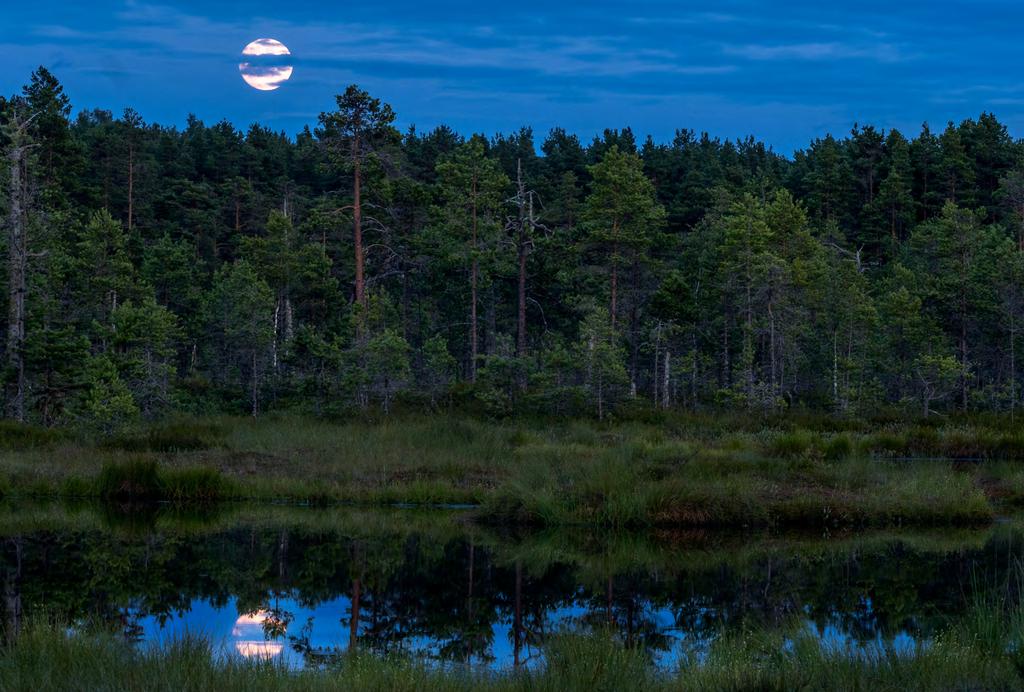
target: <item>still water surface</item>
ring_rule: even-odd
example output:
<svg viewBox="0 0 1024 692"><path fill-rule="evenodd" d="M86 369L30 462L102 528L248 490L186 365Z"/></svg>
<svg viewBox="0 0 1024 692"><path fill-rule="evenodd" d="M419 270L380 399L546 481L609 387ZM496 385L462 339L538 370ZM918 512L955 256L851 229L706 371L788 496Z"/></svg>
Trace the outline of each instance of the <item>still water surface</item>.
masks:
<svg viewBox="0 0 1024 692"><path fill-rule="evenodd" d="M227 653L280 660L294 667L318 665L354 648L385 654L400 653L503 669L540 663L545 639L556 633L611 628L627 643L645 648L658 666L671 670L684 657L700 657L719 636L753 628L776 627L810 631L831 646L857 651L882 646L913 650L963 611L980 590L1005 588L1022 555L1023 536L1013 522L982 530L897 531L838 535L717 532L713 531L624 533L585 531L506 532L474 526L462 512L328 510L238 507L207 516L185 516L165 509L140 512L92 508L5 506L0 512L3 527L0 565L5 629L12 633L26 617L46 613L75 622L105 622L142 646L155 646L186 633L203 633Z"/></svg>

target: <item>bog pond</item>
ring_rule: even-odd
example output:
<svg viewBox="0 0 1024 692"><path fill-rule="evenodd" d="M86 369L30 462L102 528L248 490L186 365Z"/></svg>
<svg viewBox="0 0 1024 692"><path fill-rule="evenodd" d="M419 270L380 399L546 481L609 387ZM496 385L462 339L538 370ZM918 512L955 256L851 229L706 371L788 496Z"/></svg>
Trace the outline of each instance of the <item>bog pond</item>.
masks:
<svg viewBox="0 0 1024 692"><path fill-rule="evenodd" d="M227 655L275 659L295 669L319 666L354 649L501 669L542 663L546 638L561 632L611 631L629 645L644 649L657 667L668 670L701 657L716 640L740 632L784 627L810 633L827 645L855 651L879 647L910 650L927 641L986 593L1015 588L1024 551L1024 526L1011 519L980 529L947 529L834 534L706 531L609 532L586 529L511 532L475 525L461 510L358 510L236 505L209 512L183 512L168 506L134 508L86 505L0 503L0 580L4 637L14 637L24 621L53 617L73 628L102 624L142 647L160 646L187 633L206 635Z"/></svg>

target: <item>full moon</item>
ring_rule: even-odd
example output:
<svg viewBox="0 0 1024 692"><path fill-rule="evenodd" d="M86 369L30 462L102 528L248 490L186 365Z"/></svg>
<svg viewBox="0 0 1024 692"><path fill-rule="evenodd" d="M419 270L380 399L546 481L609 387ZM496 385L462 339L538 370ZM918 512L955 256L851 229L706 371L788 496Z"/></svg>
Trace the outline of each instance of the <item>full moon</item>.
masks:
<svg viewBox="0 0 1024 692"><path fill-rule="evenodd" d="M248 44L242 51L243 61L239 65L239 71L244 81L253 88L262 91L272 91L277 89L292 76L293 69L288 60L291 54L288 48L278 40L270 38L259 38Z"/></svg>

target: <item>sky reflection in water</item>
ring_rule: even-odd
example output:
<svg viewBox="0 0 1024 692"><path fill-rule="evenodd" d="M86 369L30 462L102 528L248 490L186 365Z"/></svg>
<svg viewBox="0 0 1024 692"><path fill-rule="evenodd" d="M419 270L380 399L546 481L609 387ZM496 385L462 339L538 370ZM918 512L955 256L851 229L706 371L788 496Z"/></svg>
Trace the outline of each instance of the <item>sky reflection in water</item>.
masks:
<svg viewBox="0 0 1024 692"><path fill-rule="evenodd" d="M1021 535L1012 525L970 532L896 533L833 537L701 532L634 534L543 533L508 536L465 527L443 512L434 517L398 512L383 519L362 514L290 514L271 522L220 522L216 527L178 530L163 522L152 526L73 528L90 522L72 521L66 530L25 531L0 543L0 585L7 596L2 607L7 624L47 610L73 621L104 620L147 647L190 633L202 633L228 654L279 660L294 668L323 663L355 647L380 654L401 653L503 669L542 663L544 643L553 633L611 628L623 641L646 650L655 664L669 671L688 659L700 661L721 634L763 628L813 635L830 648L866 656L882 647L908 654L966 611L976 589L1005 582L1006 572L1021 556Z"/></svg>

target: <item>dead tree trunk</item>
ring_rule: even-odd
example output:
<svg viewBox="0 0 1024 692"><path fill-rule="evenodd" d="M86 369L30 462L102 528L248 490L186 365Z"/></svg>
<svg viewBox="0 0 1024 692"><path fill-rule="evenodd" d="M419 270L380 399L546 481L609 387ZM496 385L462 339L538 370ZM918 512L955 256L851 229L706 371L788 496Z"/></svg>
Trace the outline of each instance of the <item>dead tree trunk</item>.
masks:
<svg viewBox="0 0 1024 692"><path fill-rule="evenodd" d="M364 262L362 240L361 176L361 158L362 154L360 139L357 135L352 141L352 157L354 173L353 186L353 225L355 272L355 303L360 306L365 306Z"/></svg>
<svg viewBox="0 0 1024 692"><path fill-rule="evenodd" d="M517 203L518 211L517 236L516 240L518 259L517 323L517 333L516 356L521 357L525 356L527 345L526 322L526 279L527 257L529 252L534 223L533 197L531 193L527 193L523 179L521 161L517 161Z"/></svg>
<svg viewBox="0 0 1024 692"><path fill-rule="evenodd" d="M257 417L259 413L259 389L258 368L257 353L254 348L251 355L251 366L252 370L251 385L251 413L253 417Z"/></svg>
<svg viewBox="0 0 1024 692"><path fill-rule="evenodd" d="M127 229L129 233L133 230L134 194L134 145L130 143L129 148L128 175L128 206Z"/></svg>
<svg viewBox="0 0 1024 692"><path fill-rule="evenodd" d="M476 382L478 352L478 327L477 323L478 283L478 261L477 257L478 225L477 182L476 172L474 172L472 183L472 211L471 266L470 347L470 362L469 373L471 382Z"/></svg>
<svg viewBox="0 0 1024 692"><path fill-rule="evenodd" d="M671 394L670 390L671 380L671 352L667 347L664 354L663 378L662 397L662 407L667 410L671 405Z"/></svg>
<svg viewBox="0 0 1024 692"><path fill-rule="evenodd" d="M526 275L527 253L525 242L521 231L518 252L518 279L517 302L517 333L516 356L522 358L526 353Z"/></svg>
<svg viewBox="0 0 1024 692"><path fill-rule="evenodd" d="M9 397L10 413L15 420L23 422L25 418L26 380L25 374L24 349L26 333L26 308L28 257L27 228L28 187L26 172L28 152L34 145L29 143L26 131L30 120L15 123L10 135L11 143L8 153L10 196L8 227L8 303L7 358L9 370L14 374L13 391Z"/></svg>
<svg viewBox="0 0 1024 692"><path fill-rule="evenodd" d="M612 255L610 283L610 320L613 333L616 327L617 299L618 277L617 267L618 263L617 257L618 249L617 242L613 247Z"/></svg>

